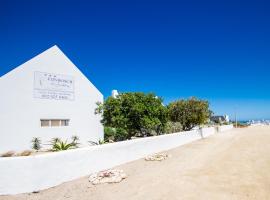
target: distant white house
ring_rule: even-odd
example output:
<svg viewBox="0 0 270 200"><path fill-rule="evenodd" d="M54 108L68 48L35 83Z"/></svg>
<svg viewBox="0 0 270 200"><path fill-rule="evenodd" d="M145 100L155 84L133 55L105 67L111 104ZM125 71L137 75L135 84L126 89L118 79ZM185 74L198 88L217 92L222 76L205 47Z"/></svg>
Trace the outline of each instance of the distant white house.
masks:
<svg viewBox="0 0 270 200"><path fill-rule="evenodd" d="M33 137L39 137L43 143L48 144L51 139L57 137L67 139L74 135L79 136L82 146L87 145L88 141L97 141L103 138L103 127L100 121L100 116L95 114L96 102L103 102L103 96L97 89L79 70L64 54L56 45L23 64L6 74L0 78L0 90L1 94L0 107L0 152L12 150L23 150L31 148L31 141Z"/></svg>
<svg viewBox="0 0 270 200"><path fill-rule="evenodd" d="M218 123L229 123L230 121L229 116L227 115L223 115L225 116L213 116L209 119L213 122Z"/></svg>
<svg viewBox="0 0 270 200"><path fill-rule="evenodd" d="M117 90L112 90L111 95L113 98L116 98L119 94Z"/></svg>

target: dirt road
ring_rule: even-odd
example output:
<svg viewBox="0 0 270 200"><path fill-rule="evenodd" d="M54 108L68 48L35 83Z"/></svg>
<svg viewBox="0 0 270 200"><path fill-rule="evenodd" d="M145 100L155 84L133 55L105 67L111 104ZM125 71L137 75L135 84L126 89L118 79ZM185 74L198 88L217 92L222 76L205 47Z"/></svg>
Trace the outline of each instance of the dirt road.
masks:
<svg viewBox="0 0 270 200"><path fill-rule="evenodd" d="M35 193L10 196L0 196L0 200L6 199L9 200L92 200L156 200L160 199L165 200L197 199L204 200L235 200L247 199L270 200L270 126L261 126L233 130L216 135L167 151L173 157L161 162L147 162L142 159L116 167L118 169L122 169L127 173L128 178L120 183L94 186L88 182L88 177L69 182L53 188Z"/></svg>

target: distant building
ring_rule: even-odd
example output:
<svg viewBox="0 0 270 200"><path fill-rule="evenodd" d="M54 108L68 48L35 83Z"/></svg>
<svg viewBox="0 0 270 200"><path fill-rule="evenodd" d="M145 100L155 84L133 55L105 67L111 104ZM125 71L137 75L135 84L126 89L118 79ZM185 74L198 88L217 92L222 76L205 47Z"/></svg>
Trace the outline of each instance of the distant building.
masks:
<svg viewBox="0 0 270 200"><path fill-rule="evenodd" d="M225 116L213 116L210 118L210 122L211 121L215 123L228 123L229 121L229 116L227 115L223 115Z"/></svg>
<svg viewBox="0 0 270 200"><path fill-rule="evenodd" d="M23 150L31 148L31 141L34 136L40 138L43 144L48 144L51 139L57 137L65 140L74 135L79 136L81 145L87 145L89 140L96 141L103 138L103 127L100 121L100 116L94 114L96 106L96 102L103 102L103 96L98 90L79 70L64 54L57 46L54 46L6 74L0 78L0 90L1 94L0 115L0 152L12 150ZM49 146L44 147L49 149Z"/></svg>
<svg viewBox="0 0 270 200"><path fill-rule="evenodd" d="M228 115L223 116L225 117L226 122L230 122L230 119Z"/></svg>
<svg viewBox="0 0 270 200"><path fill-rule="evenodd" d="M111 95L114 99L115 98L119 95L117 90L112 90Z"/></svg>

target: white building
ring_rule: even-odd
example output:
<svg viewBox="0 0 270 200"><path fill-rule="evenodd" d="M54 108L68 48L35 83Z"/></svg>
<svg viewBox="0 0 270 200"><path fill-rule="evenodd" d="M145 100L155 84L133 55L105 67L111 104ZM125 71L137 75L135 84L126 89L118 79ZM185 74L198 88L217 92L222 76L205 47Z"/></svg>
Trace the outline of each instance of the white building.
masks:
<svg viewBox="0 0 270 200"><path fill-rule="evenodd" d="M111 96L114 98L115 98L119 95L117 90L112 90Z"/></svg>
<svg viewBox="0 0 270 200"><path fill-rule="evenodd" d="M33 137L37 137L41 139L43 144L48 144L51 139L57 137L64 139L69 139L74 135L79 136L82 146L88 145L88 141L97 141L103 138L103 127L100 121L100 116L95 114L96 102L103 102L103 96L97 89L61 51L56 45L6 74L0 78L0 90L1 94L0 107L0 153L6 151L12 150L16 151L30 149L31 147L31 141ZM46 149L50 146L44 146Z"/></svg>
<svg viewBox="0 0 270 200"><path fill-rule="evenodd" d="M230 119L228 115L226 115L224 116L227 123L231 122L230 121Z"/></svg>

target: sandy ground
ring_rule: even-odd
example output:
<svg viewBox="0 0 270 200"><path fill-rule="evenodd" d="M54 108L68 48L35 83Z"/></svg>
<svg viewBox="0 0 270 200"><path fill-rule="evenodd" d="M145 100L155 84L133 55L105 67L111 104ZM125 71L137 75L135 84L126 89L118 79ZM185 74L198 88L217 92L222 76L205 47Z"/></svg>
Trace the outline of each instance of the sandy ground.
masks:
<svg viewBox="0 0 270 200"><path fill-rule="evenodd" d="M173 149L167 152L173 156L162 162L147 162L142 159L116 167L118 169L122 169L128 174L128 178L117 184L107 184L95 186L91 185L88 181L88 177L84 177L38 193L24 194L12 196L0 196L0 200L82 200L143 200L162 199L166 200L183 199L222 200L247 199L270 200L270 126L254 127L233 130L228 132L216 135Z"/></svg>

